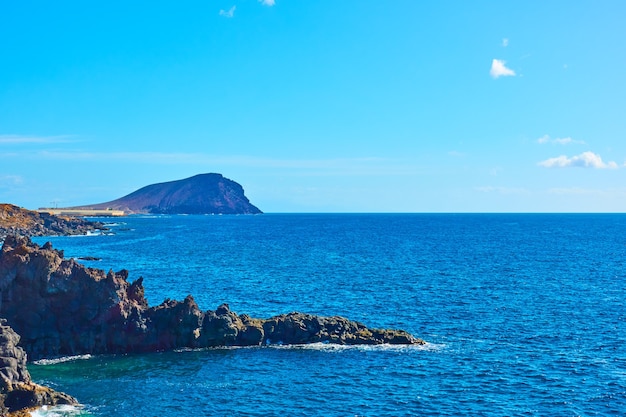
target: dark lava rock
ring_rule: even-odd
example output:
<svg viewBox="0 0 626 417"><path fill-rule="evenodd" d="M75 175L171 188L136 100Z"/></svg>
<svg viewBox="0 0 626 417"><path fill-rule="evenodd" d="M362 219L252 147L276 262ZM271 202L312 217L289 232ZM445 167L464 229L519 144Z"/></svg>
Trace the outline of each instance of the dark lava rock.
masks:
<svg viewBox="0 0 626 417"><path fill-rule="evenodd" d="M74 235L85 234L89 232L107 230L105 226L101 223L88 221L80 218L65 216L59 216L28 210L9 204L0 204L0 242L9 234L28 236Z"/></svg>
<svg viewBox="0 0 626 417"><path fill-rule="evenodd" d="M26 367L26 354L22 348L18 346L21 337L7 324L7 319L0 319L0 415L4 416L22 410L40 407L46 405L77 404L77 402L73 397L33 383Z"/></svg>
<svg viewBox="0 0 626 417"><path fill-rule="evenodd" d="M22 337L21 345L32 359L65 355L139 352L232 345L247 346L271 343L296 344L318 342L327 342L343 344L420 344L425 343L404 331L370 329L362 324L340 317L322 317L299 313L292 313L265 319L257 319L232 312L227 304L220 305L215 311L201 311L191 295L182 301L166 300L159 305L150 307L144 296L143 278L128 283L128 271L110 272L84 266L73 259L64 259L62 251L55 250L49 242L41 247L24 237L7 236L0 254L0 317L6 317L9 323Z"/></svg>

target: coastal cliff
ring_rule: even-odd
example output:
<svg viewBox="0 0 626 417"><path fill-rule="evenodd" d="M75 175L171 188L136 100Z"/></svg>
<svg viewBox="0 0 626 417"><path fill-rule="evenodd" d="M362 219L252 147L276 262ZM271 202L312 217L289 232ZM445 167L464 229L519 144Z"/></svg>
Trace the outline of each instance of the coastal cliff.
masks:
<svg viewBox="0 0 626 417"><path fill-rule="evenodd" d="M0 253L0 313L22 338L21 345L32 359L65 355L142 352L222 346L256 346L271 343L297 344L319 342L346 344L420 344L425 343L402 330L371 329L362 324L339 317L322 317L299 313L292 313L265 319L259 319L233 313L225 303L215 310L201 311L191 295L182 301L166 300L158 306L149 306L144 296L143 277L129 283L127 270L117 272L88 268L72 259L64 259L63 252L52 248L50 243L40 246L23 237L7 236Z"/></svg>
<svg viewBox="0 0 626 417"><path fill-rule="evenodd" d="M149 185L116 200L108 202L75 207L71 209L107 209L122 210L128 213L175 214L261 214L260 210L249 202L241 185L216 173L207 173L180 180Z"/></svg>
<svg viewBox="0 0 626 417"><path fill-rule="evenodd" d="M0 203L0 242L9 234L14 234L28 236L72 235L83 234L94 231L105 229L104 225L97 222L93 222L78 218L65 216L57 216L25 209L11 204L6 204Z"/></svg>

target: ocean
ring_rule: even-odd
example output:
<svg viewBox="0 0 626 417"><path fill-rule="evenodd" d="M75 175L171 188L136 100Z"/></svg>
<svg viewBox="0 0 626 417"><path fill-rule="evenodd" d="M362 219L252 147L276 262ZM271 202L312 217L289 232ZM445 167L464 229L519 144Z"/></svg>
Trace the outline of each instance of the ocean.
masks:
<svg viewBox="0 0 626 417"><path fill-rule="evenodd" d="M36 243L50 241L68 257L98 256L99 261L80 261L88 266L108 270L129 269L131 281L143 275L146 295L151 305L192 294L202 310L215 309L225 301L233 311L263 318L294 311L325 315L341 315L373 327L404 329L428 342L425 346L386 346L348 347L325 344L191 350L147 354L84 356L61 358L28 364L34 381L71 394L84 405L79 408L52 408L34 413L39 416L391 416L605 416L626 414L626 214L266 214L253 216L132 216L111 220L111 234L94 236L35 238Z"/></svg>

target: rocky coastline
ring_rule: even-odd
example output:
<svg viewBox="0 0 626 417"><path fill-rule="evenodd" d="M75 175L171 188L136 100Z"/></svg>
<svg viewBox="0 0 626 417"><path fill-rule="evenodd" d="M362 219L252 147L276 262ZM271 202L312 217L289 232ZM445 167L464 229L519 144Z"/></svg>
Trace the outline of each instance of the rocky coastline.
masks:
<svg viewBox="0 0 626 417"><path fill-rule="evenodd" d="M302 344L320 342L343 344L425 344L421 340L402 330L374 329L342 317L325 317L296 312L263 319L236 314L224 303L215 310L201 311L191 294L181 301L167 299L159 305L150 307L144 295L143 277L129 283L127 270L115 272L86 267L72 258L66 259L62 251L53 248L49 242L39 247L27 237L10 235L5 238L0 254L0 314L21 338L20 345L31 360L71 355L165 351L183 348L200 348L230 346L260 346L268 344Z"/></svg>
<svg viewBox="0 0 626 417"><path fill-rule="evenodd" d="M65 216L58 216L25 209L11 204L0 203L0 243L7 235L41 236L62 235L78 235L107 230L102 223L89 221L81 218Z"/></svg>

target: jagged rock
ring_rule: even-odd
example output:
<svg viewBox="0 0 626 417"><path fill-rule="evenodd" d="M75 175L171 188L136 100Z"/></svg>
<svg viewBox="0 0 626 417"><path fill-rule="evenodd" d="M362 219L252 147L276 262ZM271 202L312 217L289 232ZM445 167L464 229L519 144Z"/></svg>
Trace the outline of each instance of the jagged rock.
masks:
<svg viewBox="0 0 626 417"><path fill-rule="evenodd" d="M6 317L11 325L22 337L21 345L32 359L64 355L141 352L204 347L240 345L247 346L274 343L296 344L318 342L328 342L344 344L416 344L424 342L403 331L369 329L365 325L340 317L323 317L300 313L292 313L267 319L257 319L232 312L226 303L211 311L202 312L191 295L182 301L167 300L151 308L144 296L143 278L128 283L128 271L124 270L117 272L88 268L72 259L64 259L62 251L56 250L49 243L40 247L25 237L7 236L0 254L0 317Z"/></svg>
<svg viewBox="0 0 626 417"><path fill-rule="evenodd" d="M10 234L29 236L69 235L84 234L98 230L106 230L103 224L98 222L93 222L78 218L65 216L57 216L46 213L41 213L25 209L9 204L0 204L0 241Z"/></svg>
<svg viewBox="0 0 626 417"><path fill-rule="evenodd" d="M77 402L73 397L33 383L26 367L27 358L23 349L18 346L21 337L7 324L7 319L0 319L0 415L4 416L11 413L26 409L40 407L44 405L77 404Z"/></svg>

